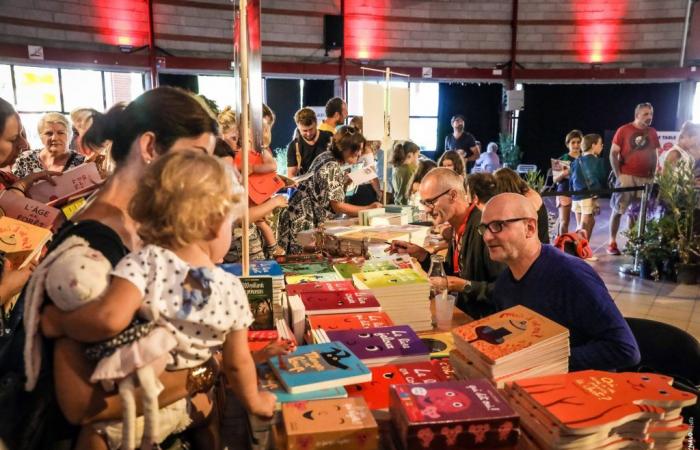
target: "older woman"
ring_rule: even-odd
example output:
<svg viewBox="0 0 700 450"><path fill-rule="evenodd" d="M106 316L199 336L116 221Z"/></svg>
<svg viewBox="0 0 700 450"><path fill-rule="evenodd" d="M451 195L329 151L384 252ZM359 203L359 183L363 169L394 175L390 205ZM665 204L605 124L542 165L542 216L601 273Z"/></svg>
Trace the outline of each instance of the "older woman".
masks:
<svg viewBox="0 0 700 450"><path fill-rule="evenodd" d="M298 234L302 231L316 228L335 214L343 213L355 217L360 211L382 206L377 202L367 206L356 206L344 202L345 196L345 174L341 168L341 164L352 164L356 163L365 143L365 139L354 127L344 126L337 131L333 137L330 149L315 158L309 170L314 176L301 182L298 189L289 200L289 207L280 213L278 225L278 244L289 254L297 254L303 251L297 239Z"/></svg>
<svg viewBox="0 0 700 450"><path fill-rule="evenodd" d="M85 158L69 149L71 127L68 121L61 113L48 113L39 120L38 129L44 148L25 152L16 161L12 168L12 172L18 177L22 178L34 173L41 172L46 170L60 172L79 165L83 163Z"/></svg>
<svg viewBox="0 0 700 450"><path fill-rule="evenodd" d="M129 251L138 249L141 244L136 231L138 226L128 213L128 205L134 193L137 182L148 164L166 152L192 148L212 154L218 127L215 120L199 101L183 91L166 87L148 91L133 101L126 107L114 107L106 115L98 114L93 117L93 125L84 137L85 144L97 148L108 140L113 142L112 155L117 168L88 206L70 223L57 232L52 245L53 249L70 236L79 236L88 241L91 247L103 254L115 266ZM17 404L18 428L9 436L20 441L33 437L31 416L42 410L54 415L59 410L51 402L57 400L60 410L68 421L74 424L86 424L98 420L121 419L121 408L118 394L106 395L100 388L90 384L89 378L95 366L85 356L83 346L69 339L61 339L54 342L53 368L50 357L45 359L37 388ZM164 372L160 379L165 388L159 397L161 406L169 405L201 389L202 374L208 373L196 368L189 371ZM45 440L44 448L57 448L52 440L61 437L75 438L74 432L57 417L50 417L45 424L52 432L41 429L38 437ZM20 360L0 361L0 373L23 373L20 350ZM10 321L14 328L21 330L21 307ZM55 392L51 380L55 379Z"/></svg>

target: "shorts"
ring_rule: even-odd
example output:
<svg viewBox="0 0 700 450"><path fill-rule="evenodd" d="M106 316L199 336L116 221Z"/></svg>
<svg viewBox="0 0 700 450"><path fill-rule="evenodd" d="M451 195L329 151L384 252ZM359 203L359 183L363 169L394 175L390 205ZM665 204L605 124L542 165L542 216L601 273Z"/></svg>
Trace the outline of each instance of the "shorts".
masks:
<svg viewBox="0 0 700 450"><path fill-rule="evenodd" d="M159 444L170 435L182 432L193 423L189 413L192 407L190 398L184 398L159 410L158 419L158 435L154 437ZM105 439L110 450L117 450L121 447L122 441L122 428L123 424L121 420L110 420L106 421L100 421L91 425L96 432ZM144 429L144 420L143 416L136 417L136 428L135 432L137 445L140 444Z"/></svg>
<svg viewBox="0 0 700 450"><path fill-rule="evenodd" d="M611 200L611 208L618 214L624 214L629 206L633 203L639 202L642 190L638 191L620 192L613 193ZM643 186L644 184L653 183L653 177L640 177L624 174L620 174L616 182L615 187L624 187Z"/></svg>
<svg viewBox="0 0 700 450"><path fill-rule="evenodd" d="M576 200L572 201L572 209L574 213L578 214L587 215L591 215L595 214L598 208L598 204L597 199L593 198L586 198L588 199Z"/></svg>

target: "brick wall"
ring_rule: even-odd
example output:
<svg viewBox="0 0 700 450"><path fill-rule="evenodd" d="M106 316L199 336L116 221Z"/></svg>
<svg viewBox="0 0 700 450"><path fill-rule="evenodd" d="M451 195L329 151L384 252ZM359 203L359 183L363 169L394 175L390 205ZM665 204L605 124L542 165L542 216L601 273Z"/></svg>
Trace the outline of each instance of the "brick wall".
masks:
<svg viewBox="0 0 700 450"><path fill-rule="evenodd" d="M672 66L677 63L681 46L686 0L519 0L518 61L527 68L588 67L593 63L632 66ZM372 61L377 65L488 68L510 60L510 40L511 0L345 0L346 20L345 36L347 57L355 60ZM118 44L144 45L147 41L147 2L143 0L2 0L0 11L0 43L37 44L49 47L115 51ZM227 0L155 0L154 17L157 45L179 56L231 59L232 23L231 2ZM336 63L337 59L323 56L323 14L340 14L340 0L306 0L301 11L298 0L263 0L262 31L264 61L319 63Z"/></svg>

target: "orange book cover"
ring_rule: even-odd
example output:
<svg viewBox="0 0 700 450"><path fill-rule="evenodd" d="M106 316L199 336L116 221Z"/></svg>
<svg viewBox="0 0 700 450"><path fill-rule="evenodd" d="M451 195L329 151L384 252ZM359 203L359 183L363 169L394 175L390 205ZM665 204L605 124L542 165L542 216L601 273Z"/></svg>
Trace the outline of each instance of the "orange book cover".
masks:
<svg viewBox="0 0 700 450"><path fill-rule="evenodd" d="M249 196L250 200L257 205L261 204L272 197L276 192L285 187L284 181L275 173L267 173L257 174L255 173L248 176Z"/></svg>
<svg viewBox="0 0 700 450"><path fill-rule="evenodd" d="M15 269L24 267L30 261L38 255L46 242L51 238L52 234L50 230L32 225L7 217L0 217L0 251L5 252L5 258L11 263L11 267Z"/></svg>
<svg viewBox="0 0 700 450"><path fill-rule="evenodd" d="M341 330L362 329L376 328L389 326L393 326L394 324L386 313L382 312L372 312L368 313L334 314L311 316L307 318L310 329L316 329L320 328L327 331Z"/></svg>
<svg viewBox="0 0 700 450"><path fill-rule="evenodd" d="M521 305L518 305L484 318L453 329L454 340L460 340L469 344L487 361L491 364L496 364L498 360L525 349L563 335L568 335L568 329Z"/></svg>
<svg viewBox="0 0 700 450"><path fill-rule="evenodd" d="M673 379L666 376L647 373L615 373L592 370L588 370L566 374L545 376L515 381L512 389L523 394L540 409L545 411L554 421L573 434L585 434L598 432L602 429L612 429L622 424L639 418L654 419L662 418L667 410L695 404L697 398L693 394L675 389L671 386Z"/></svg>
<svg viewBox="0 0 700 450"><path fill-rule="evenodd" d="M283 404L282 409L283 420L288 442L286 447L290 450L305 450L317 448L339 450L349 449L358 450L374 450L378 448L379 441L378 426L363 398L355 397L350 398L304 401Z"/></svg>

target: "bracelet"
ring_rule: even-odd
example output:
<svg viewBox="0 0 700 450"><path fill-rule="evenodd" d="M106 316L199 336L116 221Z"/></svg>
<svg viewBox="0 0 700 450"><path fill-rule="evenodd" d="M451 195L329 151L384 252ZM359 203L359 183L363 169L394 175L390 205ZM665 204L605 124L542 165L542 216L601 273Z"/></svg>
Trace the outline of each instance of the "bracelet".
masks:
<svg viewBox="0 0 700 450"><path fill-rule="evenodd" d="M9 186L11 187L7 187L6 190L15 190L23 194L27 193L22 188L14 186Z"/></svg>

